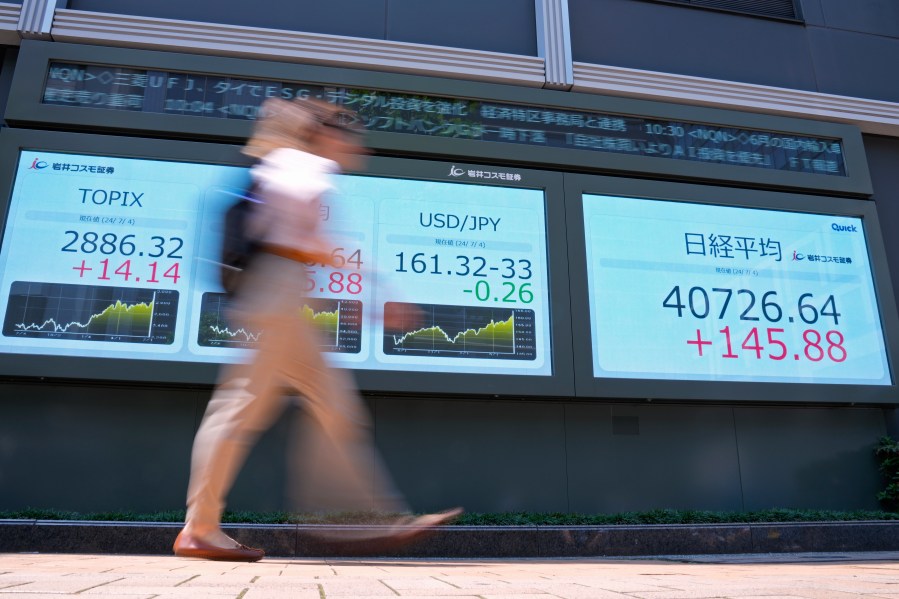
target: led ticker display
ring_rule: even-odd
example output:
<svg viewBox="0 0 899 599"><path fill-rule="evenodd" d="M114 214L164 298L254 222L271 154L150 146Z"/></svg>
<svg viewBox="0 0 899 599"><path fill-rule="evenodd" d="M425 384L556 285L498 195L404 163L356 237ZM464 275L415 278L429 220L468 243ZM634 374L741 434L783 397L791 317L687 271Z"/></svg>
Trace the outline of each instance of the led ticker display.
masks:
<svg viewBox="0 0 899 599"><path fill-rule="evenodd" d="M854 217L584 194L583 199L594 373L597 378L653 379L836 384L890 385L892 381L862 219Z"/></svg>
<svg viewBox="0 0 899 599"><path fill-rule="evenodd" d="M238 362L264 338L265 330L247 330L229 321L228 298L220 288L218 260L224 211L250 180L246 167L32 151L21 151L0 254L0 314L3 318L0 353L209 363ZM319 218L334 244L330 253L339 266L307 263L307 297L297 299L297 311L317 329L321 348L334 364L358 369L534 375L552 375L544 191L510 186L446 182L363 175L338 175L338 191L324 199Z"/></svg>
<svg viewBox="0 0 899 599"><path fill-rule="evenodd" d="M45 104L153 114L186 115L213 119L254 120L265 98L313 97L350 108L358 114L359 124L369 131L577 150L842 177L848 176L841 139L677 120L668 120L588 111L371 89L235 77L192 72L141 69L110 65L52 62L48 66L41 102Z"/></svg>

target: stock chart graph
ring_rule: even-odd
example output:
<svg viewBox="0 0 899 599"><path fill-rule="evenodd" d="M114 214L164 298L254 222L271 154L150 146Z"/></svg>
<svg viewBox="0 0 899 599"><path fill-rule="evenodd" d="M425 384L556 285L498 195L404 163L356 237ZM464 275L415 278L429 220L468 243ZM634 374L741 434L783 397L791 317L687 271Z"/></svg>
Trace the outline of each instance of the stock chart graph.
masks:
<svg viewBox="0 0 899 599"><path fill-rule="evenodd" d="M385 306L385 322L396 323L393 327L385 327L384 340L384 353L390 355L426 355L442 357L533 360L535 355L534 311L527 309L506 309L469 306L388 302Z"/></svg>
<svg viewBox="0 0 899 599"><path fill-rule="evenodd" d="M308 298L298 305L299 314L313 324L319 334L321 351L340 353L358 353L361 348L362 314L362 302L355 300L344 300L313 298ZM228 347L236 349L250 349L256 346L265 334L264 329L235 325L229 317L229 300L227 295L222 293L204 293L202 298L200 324L197 333L197 341L199 345L209 347Z"/></svg>
<svg viewBox="0 0 899 599"><path fill-rule="evenodd" d="M179 292L170 290L129 288L16 281L11 286L3 330L4 336L137 343L172 344L175 327Z"/></svg>

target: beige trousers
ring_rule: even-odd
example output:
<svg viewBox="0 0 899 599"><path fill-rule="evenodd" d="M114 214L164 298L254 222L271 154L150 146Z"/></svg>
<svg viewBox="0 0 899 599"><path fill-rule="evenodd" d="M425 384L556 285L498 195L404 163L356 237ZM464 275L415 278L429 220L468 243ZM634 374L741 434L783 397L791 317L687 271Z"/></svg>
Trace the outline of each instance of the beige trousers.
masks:
<svg viewBox="0 0 899 599"><path fill-rule="evenodd" d="M345 372L328 366L319 350L319 333L300 313L307 276L301 263L268 254L261 254L247 271L230 316L231 323L251 331L264 331L250 361L224 368L194 441L187 501L187 524L197 533L219 527L227 495L249 451L261 433L270 428L286 408L285 391L298 392L305 400L304 406L316 424L316 442L306 459L316 461L317 470L328 472L328 488L337 490L333 500L334 508L404 513L408 508L395 489L373 444L369 414Z"/></svg>

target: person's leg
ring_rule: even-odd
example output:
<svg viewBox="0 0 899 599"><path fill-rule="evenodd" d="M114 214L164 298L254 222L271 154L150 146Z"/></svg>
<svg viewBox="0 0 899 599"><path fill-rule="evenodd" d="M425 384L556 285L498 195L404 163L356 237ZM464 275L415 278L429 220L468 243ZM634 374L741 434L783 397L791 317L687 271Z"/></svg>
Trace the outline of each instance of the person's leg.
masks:
<svg viewBox="0 0 899 599"><path fill-rule="evenodd" d="M292 456L293 462L315 460L314 470L326 477L317 484L307 485L300 494L306 506L333 511L374 511L395 513L408 511L408 506L396 489L374 445L369 413L346 371L328 366L320 350L320 334L306 318L298 317L295 322L289 361L285 363L283 379L300 393L304 401L303 405L315 428L302 445L304 455Z"/></svg>
<svg viewBox="0 0 899 599"><path fill-rule="evenodd" d="M356 511L363 510L394 514L409 513L409 506L397 490L374 444L369 414L359 394L345 371L329 367L319 350L319 334L308 321L298 319L296 333L289 338L295 342L284 378L305 397L307 410L318 424L317 445L307 458L325 463L317 468L328 475L332 495L319 498L319 504L325 508ZM426 537L442 525L452 522L463 512L459 507L442 512L417 516L400 516L381 522L392 526L332 535L321 534L338 545L345 543L347 548L360 544L376 551L385 550Z"/></svg>
<svg viewBox="0 0 899 599"><path fill-rule="evenodd" d="M239 308L232 313L233 321L249 330L262 331L259 343L248 363L225 367L195 438L191 461L191 472L187 502L188 506L184 534L201 538L219 547L233 547L239 545L221 532L220 524L226 497L249 451L261 433L268 429L284 408L282 370L290 348L289 338L279 333L292 321L296 301L284 295L278 280L277 265L267 264L252 273L255 283L249 292L237 300Z"/></svg>
<svg viewBox="0 0 899 599"><path fill-rule="evenodd" d="M191 472L187 501L188 507L184 530L190 534L205 538L217 545L233 545L219 529L226 497L247 454L260 434L269 428L283 408L283 401L276 386L252 383L256 381L271 381L272 366L263 359L257 359L251 364L229 369L229 377L218 386L209 404L195 439L191 459Z"/></svg>

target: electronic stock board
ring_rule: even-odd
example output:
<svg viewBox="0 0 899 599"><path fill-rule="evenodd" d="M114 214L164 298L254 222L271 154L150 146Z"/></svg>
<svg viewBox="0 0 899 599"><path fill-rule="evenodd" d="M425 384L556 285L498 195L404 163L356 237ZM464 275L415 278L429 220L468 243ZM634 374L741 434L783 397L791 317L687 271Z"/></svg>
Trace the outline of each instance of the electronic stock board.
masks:
<svg viewBox="0 0 899 599"><path fill-rule="evenodd" d="M890 357L897 350L888 333L895 325L895 309L874 202L658 182L622 182L599 177L583 177L573 184L568 206L573 269L572 282L573 313L589 314L590 327L574 327L576 347L590 346L591 351L577 355L579 394L616 393L630 397L715 397L824 400L863 401L872 397L888 398L894 383Z"/></svg>
<svg viewBox="0 0 899 599"><path fill-rule="evenodd" d="M228 319L228 298L219 285L217 260L225 211L250 180L247 166L194 159L190 161L98 151L92 153L24 148L7 146L7 156L17 153L0 259L0 314L4 315L0 351L23 358L15 368L52 375L61 369L44 367L38 357L90 359L99 364L113 360L158 362L151 378L211 382L208 369L183 369L187 366L243 361L266 332L244 329ZM465 375L476 388L489 393L490 385L478 379L554 379L551 315L546 181L556 179L524 170L398 160L373 160L372 172L336 175L336 191L323 200L319 216L338 267L307 263L307 296L297 299L297 309L320 331L321 347L333 364L393 380L388 371L427 374ZM135 365L134 378L145 379L152 371ZM171 148L179 142L149 143ZM122 376L119 369L100 378Z"/></svg>

